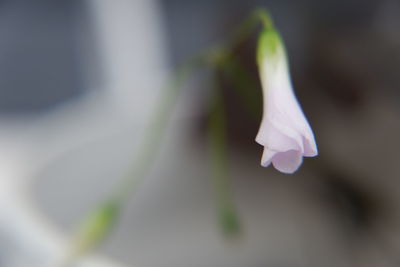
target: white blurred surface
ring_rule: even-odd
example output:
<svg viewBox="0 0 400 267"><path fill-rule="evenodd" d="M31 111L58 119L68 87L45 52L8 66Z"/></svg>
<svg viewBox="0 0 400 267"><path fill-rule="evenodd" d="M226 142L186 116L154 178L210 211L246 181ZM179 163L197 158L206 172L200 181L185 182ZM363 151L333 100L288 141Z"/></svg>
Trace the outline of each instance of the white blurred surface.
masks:
<svg viewBox="0 0 400 267"><path fill-rule="evenodd" d="M23 266L49 266L62 256L68 244L68 235L47 216L45 210L38 209L31 187L35 173L52 160L68 151L119 132L128 127L137 126L131 137L132 150L142 136L142 130L146 124L149 115L153 109L166 73L165 60L165 44L160 26L160 15L156 1L151 0L133 1L126 0L108 1L88 0L100 56L100 68L104 74L102 88L93 91L76 101L68 103L45 115L18 118L14 117L3 117L0 121L0 239L1 256L0 266L16 267ZM118 266L106 260L88 257L81 266ZM63 192L63 188L56 186L51 190Z"/></svg>

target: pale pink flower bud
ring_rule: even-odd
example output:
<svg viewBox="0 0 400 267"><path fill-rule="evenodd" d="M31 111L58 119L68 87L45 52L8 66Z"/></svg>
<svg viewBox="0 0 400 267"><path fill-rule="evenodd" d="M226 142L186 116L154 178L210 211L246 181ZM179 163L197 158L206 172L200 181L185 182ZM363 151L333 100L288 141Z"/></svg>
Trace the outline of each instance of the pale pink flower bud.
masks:
<svg viewBox="0 0 400 267"><path fill-rule="evenodd" d="M304 157L313 157L318 154L314 136L309 124L305 117L293 91L289 73L285 49L280 37L276 30L271 28L264 30L261 34L258 45L258 54L257 56L263 92L263 117L259 131L256 138L256 142L264 146L264 150L261 162L262 166L267 167L272 163L275 168L284 173L294 173L302 163Z"/></svg>

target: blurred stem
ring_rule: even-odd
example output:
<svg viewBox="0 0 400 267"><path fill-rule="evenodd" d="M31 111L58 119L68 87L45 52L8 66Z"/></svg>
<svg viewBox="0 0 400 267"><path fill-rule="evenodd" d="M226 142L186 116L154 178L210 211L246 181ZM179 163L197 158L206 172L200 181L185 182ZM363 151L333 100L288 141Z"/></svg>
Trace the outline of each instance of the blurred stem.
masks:
<svg viewBox="0 0 400 267"><path fill-rule="evenodd" d="M250 72L240 63L238 59L234 57L229 57L223 67L223 72L226 76L231 82L233 88L238 95L240 95L247 112L248 112L252 119L259 119L261 113L262 113L260 97L260 90L256 90L260 87L258 78L253 78Z"/></svg>
<svg viewBox="0 0 400 267"><path fill-rule="evenodd" d="M206 54L210 65L219 70L222 70L228 77L234 81L236 91L242 98L251 115L257 118L261 111L255 104L258 99L256 92L248 89L256 88L259 81L252 79L249 72L244 68L238 59L236 53L236 49L250 37L260 23L265 30L273 27L273 22L268 10L261 8L256 8L238 27L238 28L224 45L215 47L209 50Z"/></svg>
<svg viewBox="0 0 400 267"><path fill-rule="evenodd" d="M249 16L241 23L228 42L230 48L234 48L236 47L248 39L259 24L260 23L265 28L269 28L273 27L272 19L267 9L263 8L257 8L252 12L251 12ZM231 53L232 51L234 49L231 49Z"/></svg>
<svg viewBox="0 0 400 267"><path fill-rule="evenodd" d="M110 198L88 215L81 224L79 230L66 259L61 266L71 266L80 257L99 246L103 240L107 237L118 219L121 209L128 199L138 187L138 184L144 179L151 168L161 147L168 123L178 98L179 94L184 83L196 70L204 64L204 56L200 55L183 64L177 69L173 78L168 84L167 88L163 91L156 109L149 125L144 135L144 139L139 149L136 157L126 177L113 193Z"/></svg>
<svg viewBox="0 0 400 267"><path fill-rule="evenodd" d="M90 251L94 249L105 239L115 223L120 211L120 203L112 201L108 201L101 205L87 216L80 226L77 234L72 243L72 245L61 265L66 267L71 266L82 256Z"/></svg>
<svg viewBox="0 0 400 267"><path fill-rule="evenodd" d="M212 109L208 127L209 131L209 145L213 176L213 182L216 194L219 219L224 232L228 235L237 234L240 230L240 225L235 206L231 186L231 182L228 170L229 170L227 144L226 123L222 93L220 88L216 87L214 91L214 98L212 104Z"/></svg>
<svg viewBox="0 0 400 267"><path fill-rule="evenodd" d="M229 173L227 144L226 125L223 96L215 76L215 84L211 115L209 123L209 137L211 160L213 175L214 186L217 198L217 204L219 219L222 227L225 233L230 236L239 233L240 229L240 224L233 198ZM215 73L222 71L234 78L240 83L237 88L239 93L243 95L248 107L253 114L257 114L259 112L253 108L254 98L246 86L252 83L247 73L241 73L244 69L235 58L235 49L249 38L260 21L264 28L272 27L272 21L267 10L263 9L255 9L243 22L234 33L225 45L214 47L205 53L208 64L214 69Z"/></svg>
<svg viewBox="0 0 400 267"><path fill-rule="evenodd" d="M228 41L223 43L222 45L218 45L210 49L206 50L206 54L210 65L219 68L226 63L227 59L235 56L235 49L248 39L252 35L254 31L261 22L262 27L268 29L273 27L272 19L267 9L263 8L257 8L247 16L228 39Z"/></svg>
<svg viewBox="0 0 400 267"><path fill-rule="evenodd" d="M203 66L205 61L203 55L199 55L198 57L195 57L183 64L177 69L173 78L169 83L166 89L161 95L157 109L154 113L150 123L144 135L145 138L142 143L138 151L137 156L126 178L122 183L114 196L115 198L120 200L122 203L126 201L136 188L138 183L143 180L143 179L151 168L159 151L162 146L164 136L167 129L168 123L184 83L199 67Z"/></svg>

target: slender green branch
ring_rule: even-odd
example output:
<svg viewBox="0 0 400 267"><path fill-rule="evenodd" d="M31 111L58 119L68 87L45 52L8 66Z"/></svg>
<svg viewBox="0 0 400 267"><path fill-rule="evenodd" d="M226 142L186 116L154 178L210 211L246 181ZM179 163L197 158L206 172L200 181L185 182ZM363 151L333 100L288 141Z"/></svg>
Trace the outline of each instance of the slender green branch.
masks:
<svg viewBox="0 0 400 267"><path fill-rule="evenodd" d="M273 27L272 19L267 9L263 8L257 8L240 24L238 28L228 40L224 47L226 52L224 53L228 56L232 56L233 50L245 41L248 40L253 33L257 28L258 25L261 24L263 28L268 29Z"/></svg>
<svg viewBox="0 0 400 267"><path fill-rule="evenodd" d="M229 172L228 153L227 145L226 122L223 98L220 91L220 88L215 88L211 114L208 127L209 131L209 145L214 187L216 192L218 213L220 222L225 233L230 236L239 232L240 228L239 220L234 203Z"/></svg>
<svg viewBox="0 0 400 267"><path fill-rule="evenodd" d="M144 140L130 169L127 173L126 177L105 202L87 216L82 223L66 259L61 266L70 266L80 257L97 247L109 234L119 217L120 211L127 200L138 187L138 184L144 179L151 168L155 160L162 143L170 117L172 113L182 87L184 83L198 68L204 64L204 57L201 55L190 60L178 68L173 78L162 93L156 110L144 135Z"/></svg>
<svg viewBox="0 0 400 267"><path fill-rule="evenodd" d="M260 97L261 92L259 82L257 76L253 77L253 73L248 69L243 66L238 59L234 57L230 57L227 61L223 68L223 73L229 81L229 85L233 88L236 93L239 94L245 108L246 112L248 112L252 119L259 120L260 115L262 112L262 108Z"/></svg>
<svg viewBox="0 0 400 267"><path fill-rule="evenodd" d="M256 19L262 23L263 27L267 29L272 28L274 27L272 17L267 9L263 8L258 8L253 12L253 16L257 18Z"/></svg>
<svg viewBox="0 0 400 267"><path fill-rule="evenodd" d="M236 91L242 98L248 110L255 119L261 111L257 106L258 94L254 91L249 89L257 88L258 80L253 80L248 70L247 70L241 65L240 61L235 53L236 48L239 46L249 38L257 28L258 25L261 25L264 31L273 29L274 27L272 19L267 9L263 8L257 8L247 17L234 33L229 40L224 46L214 48L209 55L214 57L211 61L215 67L223 71L231 81L235 83L234 88Z"/></svg>
<svg viewBox="0 0 400 267"><path fill-rule="evenodd" d="M236 234L240 231L239 217L236 211L236 207L234 203L229 172L226 129L226 121L222 93L217 83L214 89L214 96L211 116L209 123L209 138L212 170L213 168L214 185L216 193L220 221L225 233L229 235ZM260 21L264 28L269 28L273 27L272 20L267 10L263 9L257 9L250 14L238 28L226 44L222 46L214 48L208 53L210 61L216 72L223 71L231 76L238 74L242 69L240 65L235 58L234 50L246 40L249 38ZM236 79L241 81L239 90L243 88L243 83L248 82L245 75L237 75ZM248 92L243 90L241 91L247 100L251 99Z"/></svg>
<svg viewBox="0 0 400 267"><path fill-rule="evenodd" d="M173 78L162 93L156 110L150 120L151 121L144 135L145 138L139 149L136 157L125 180L122 183L120 187L116 192L115 197L123 202L128 198L137 187L137 184L142 181L153 164L157 154L162 146L164 136L168 125L169 119L175 106L177 100L185 81L202 66L206 63L203 55L198 55L200 56L191 59L183 64L177 69Z"/></svg>

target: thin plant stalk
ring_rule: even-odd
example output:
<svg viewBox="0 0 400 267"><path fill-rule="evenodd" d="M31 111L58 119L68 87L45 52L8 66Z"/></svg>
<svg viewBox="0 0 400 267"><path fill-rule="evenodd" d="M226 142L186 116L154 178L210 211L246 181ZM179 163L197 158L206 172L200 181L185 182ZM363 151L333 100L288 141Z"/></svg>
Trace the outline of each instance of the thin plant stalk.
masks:
<svg viewBox="0 0 400 267"><path fill-rule="evenodd" d="M221 226L227 236L231 236L239 233L240 227L239 218L236 211L236 206L234 203L232 189L232 185L229 172L229 165L227 139L226 124L226 116L224 108L224 103L221 90L220 88L214 88L214 95L210 117L208 125L208 133L210 156L210 161L212 168L213 183L217 202L218 215Z"/></svg>

